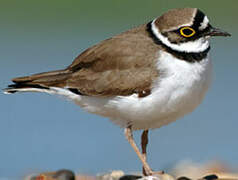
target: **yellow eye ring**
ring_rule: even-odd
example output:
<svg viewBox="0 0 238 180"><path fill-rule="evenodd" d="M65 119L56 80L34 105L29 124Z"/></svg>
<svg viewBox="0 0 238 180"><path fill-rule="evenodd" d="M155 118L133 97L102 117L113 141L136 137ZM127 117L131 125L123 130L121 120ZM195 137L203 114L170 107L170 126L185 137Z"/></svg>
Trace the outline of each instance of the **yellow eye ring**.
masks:
<svg viewBox="0 0 238 180"><path fill-rule="evenodd" d="M184 27L180 29L180 34L185 37L188 38L188 37L192 37L196 32L193 28L189 27ZM191 32L190 34L184 32L184 30L187 30Z"/></svg>

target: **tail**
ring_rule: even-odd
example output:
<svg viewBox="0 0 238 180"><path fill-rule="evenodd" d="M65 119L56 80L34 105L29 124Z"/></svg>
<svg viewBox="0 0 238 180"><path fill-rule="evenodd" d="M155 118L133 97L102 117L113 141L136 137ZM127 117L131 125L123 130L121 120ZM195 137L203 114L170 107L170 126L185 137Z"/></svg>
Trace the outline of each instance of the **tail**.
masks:
<svg viewBox="0 0 238 180"><path fill-rule="evenodd" d="M50 93L50 87L62 87L62 88L66 86L66 81L69 77L72 74L67 70L57 70L59 71L54 71L37 74L35 74L31 76L21 77L12 79L12 80L14 84L9 85L8 88L7 88L3 90L5 94L12 94L18 92L45 92Z"/></svg>

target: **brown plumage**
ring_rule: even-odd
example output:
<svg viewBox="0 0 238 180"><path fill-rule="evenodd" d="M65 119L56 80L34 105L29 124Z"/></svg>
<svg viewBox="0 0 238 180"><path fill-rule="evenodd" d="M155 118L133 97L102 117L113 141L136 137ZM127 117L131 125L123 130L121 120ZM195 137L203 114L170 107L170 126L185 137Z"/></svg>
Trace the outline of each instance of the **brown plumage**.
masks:
<svg viewBox="0 0 238 180"><path fill-rule="evenodd" d="M197 8L182 8L180 9L174 9L170 10L166 13L165 13L156 20L155 23L158 27L160 29L161 33L172 31L177 29L183 25L186 24L191 24L192 26L193 20L198 10Z"/></svg>
<svg viewBox="0 0 238 180"><path fill-rule="evenodd" d="M7 91L11 93L11 88L15 87L19 88L36 87L36 85L43 88L54 87L65 87L75 89L84 95L97 96L129 95L137 92L141 96L150 90L153 80L157 77L159 72L156 68L156 56L159 56L158 51L160 47L152 42L154 41L148 36L148 32L146 30L146 25L141 25L141 26L125 32L106 40L86 50L77 57L70 66L63 70L49 72L37 74L31 76L16 78L12 80L15 84L9 86L12 87Z"/></svg>

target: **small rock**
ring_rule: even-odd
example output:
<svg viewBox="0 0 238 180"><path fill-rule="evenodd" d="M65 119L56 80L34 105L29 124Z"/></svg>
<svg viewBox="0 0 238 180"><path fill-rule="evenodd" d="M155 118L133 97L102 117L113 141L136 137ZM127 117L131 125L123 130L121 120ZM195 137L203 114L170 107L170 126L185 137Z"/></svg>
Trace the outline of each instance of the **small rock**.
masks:
<svg viewBox="0 0 238 180"><path fill-rule="evenodd" d="M188 178L183 176L184 177L180 177L176 180L192 180Z"/></svg>
<svg viewBox="0 0 238 180"><path fill-rule="evenodd" d="M141 178L142 178L142 176L132 175L124 175L126 176L122 176L119 180L137 180Z"/></svg>
<svg viewBox="0 0 238 180"><path fill-rule="evenodd" d="M205 180L214 180L218 179L218 176L213 174L214 175L209 175L202 178Z"/></svg>
<svg viewBox="0 0 238 180"><path fill-rule="evenodd" d="M51 172L47 172L41 173L37 175L30 177L29 180L75 180L75 176L73 172L69 170L58 170L60 171Z"/></svg>

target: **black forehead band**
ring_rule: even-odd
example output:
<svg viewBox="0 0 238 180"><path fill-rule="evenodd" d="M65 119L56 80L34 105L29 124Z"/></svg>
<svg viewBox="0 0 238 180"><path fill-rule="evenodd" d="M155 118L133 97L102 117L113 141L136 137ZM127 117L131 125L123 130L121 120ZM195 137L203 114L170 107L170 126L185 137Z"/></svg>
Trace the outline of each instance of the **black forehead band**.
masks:
<svg viewBox="0 0 238 180"><path fill-rule="evenodd" d="M202 22L204 21L205 15L202 11L198 10L197 11L197 12L193 22L192 28L196 30L198 30L201 25Z"/></svg>

